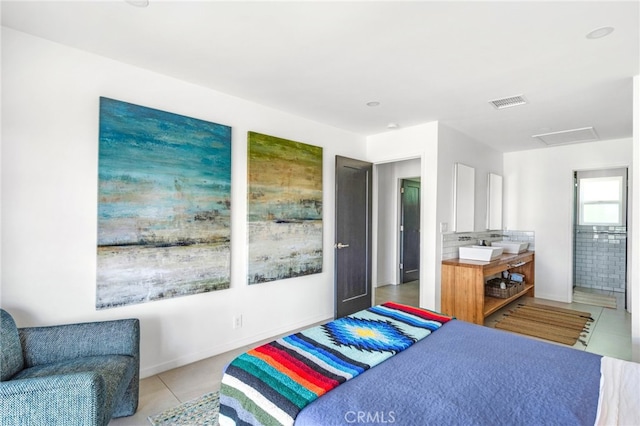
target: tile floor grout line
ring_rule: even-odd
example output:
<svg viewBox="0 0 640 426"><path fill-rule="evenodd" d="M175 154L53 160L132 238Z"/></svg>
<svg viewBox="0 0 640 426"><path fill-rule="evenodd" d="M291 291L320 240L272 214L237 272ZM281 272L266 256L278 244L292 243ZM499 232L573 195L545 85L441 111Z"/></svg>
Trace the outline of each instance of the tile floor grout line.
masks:
<svg viewBox="0 0 640 426"><path fill-rule="evenodd" d="M167 383L161 378L160 374L158 374L157 377L167 389L181 405L183 403L186 401L182 401L181 398L178 397Z"/></svg>

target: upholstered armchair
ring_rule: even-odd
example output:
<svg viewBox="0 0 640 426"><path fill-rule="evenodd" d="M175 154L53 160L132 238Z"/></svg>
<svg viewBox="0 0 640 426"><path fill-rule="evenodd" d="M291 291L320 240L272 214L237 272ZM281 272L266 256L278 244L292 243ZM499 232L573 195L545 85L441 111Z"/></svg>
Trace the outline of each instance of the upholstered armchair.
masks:
<svg viewBox="0 0 640 426"><path fill-rule="evenodd" d="M107 425L112 417L120 417L134 414L138 404L139 380L139 320L132 319L74 324L44 327L18 328L9 313L0 308L0 425Z"/></svg>

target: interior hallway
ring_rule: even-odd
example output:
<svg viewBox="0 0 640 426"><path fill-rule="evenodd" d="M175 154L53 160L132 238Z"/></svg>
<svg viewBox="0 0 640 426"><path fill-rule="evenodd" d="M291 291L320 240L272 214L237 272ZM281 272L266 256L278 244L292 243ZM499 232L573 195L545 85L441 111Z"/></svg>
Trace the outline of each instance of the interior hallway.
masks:
<svg viewBox="0 0 640 426"><path fill-rule="evenodd" d="M402 304L419 307L419 282L418 280L396 285L387 285L378 287L374 289L375 297L375 304L377 305L389 301L394 301Z"/></svg>

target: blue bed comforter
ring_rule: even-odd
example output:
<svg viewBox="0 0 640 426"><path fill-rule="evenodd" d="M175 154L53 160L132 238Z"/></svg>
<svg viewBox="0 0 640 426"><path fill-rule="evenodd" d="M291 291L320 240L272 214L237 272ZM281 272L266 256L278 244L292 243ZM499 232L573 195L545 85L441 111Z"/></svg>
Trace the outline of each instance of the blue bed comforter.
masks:
<svg viewBox="0 0 640 426"><path fill-rule="evenodd" d="M434 425L593 425L596 417L600 377L600 356L593 354L459 321L449 321L436 333L314 401L300 412L295 425L361 425L365 424Z"/></svg>

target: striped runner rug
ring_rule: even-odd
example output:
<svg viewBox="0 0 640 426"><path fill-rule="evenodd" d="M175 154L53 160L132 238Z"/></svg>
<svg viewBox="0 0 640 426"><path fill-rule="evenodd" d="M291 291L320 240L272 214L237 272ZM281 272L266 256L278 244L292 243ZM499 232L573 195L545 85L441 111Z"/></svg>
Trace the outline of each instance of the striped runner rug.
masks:
<svg viewBox="0 0 640 426"><path fill-rule="evenodd" d="M504 318L496 324L496 328L518 333L571 346L580 340L585 345L585 341L580 339L588 333L588 324L593 320L590 313L539 304L519 304L516 308L505 314Z"/></svg>

